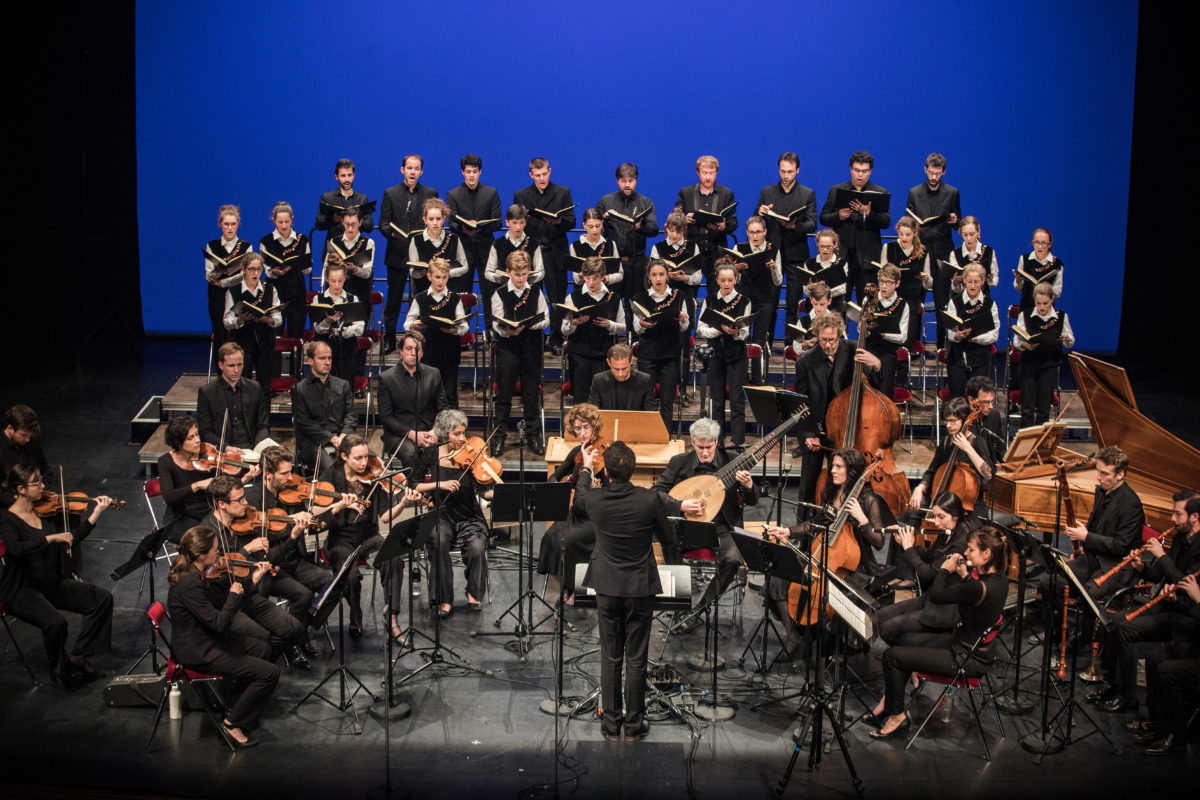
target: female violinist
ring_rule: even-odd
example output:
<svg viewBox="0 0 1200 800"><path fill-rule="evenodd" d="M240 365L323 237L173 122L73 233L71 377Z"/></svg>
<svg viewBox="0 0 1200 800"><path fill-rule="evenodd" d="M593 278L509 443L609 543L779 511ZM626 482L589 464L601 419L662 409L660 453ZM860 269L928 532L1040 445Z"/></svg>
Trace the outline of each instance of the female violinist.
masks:
<svg viewBox="0 0 1200 800"><path fill-rule="evenodd" d="M330 524L324 552L336 572L359 545L365 545L359 556L374 552L382 546L383 540L378 531L380 523L387 523L404 507L420 501L418 495L409 489L395 506L388 508L388 494L375 491L368 506L366 500L371 488L364 481L369 453L365 438L356 434L346 434L338 449L338 462L329 478L336 493L353 496L352 502L335 512L322 515ZM393 637L399 634L396 615L403 602L402 586L404 565L403 558L397 557L386 562L376 564L385 593L386 609L385 623ZM349 631L352 638L361 638L363 626L361 595L362 576L356 565L351 567L346 597L351 609ZM386 507L381 513L380 505Z"/></svg>
<svg viewBox="0 0 1200 800"><path fill-rule="evenodd" d="M848 522L859 554L858 563L850 571L866 576L878 575L882 566L873 553L883 549L884 539L882 532L885 503L867 485L856 498L848 496L866 469L864 455L855 449L839 449L833 452L827 481L821 493L820 502L823 510L814 521L789 528L771 527L767 533L776 540L788 539L806 551L811 551L811 540L845 508L849 516ZM791 658L800 641L799 627L796 620L796 612L803 609L805 603L789 604L790 582L773 577L764 588L772 602L773 609L783 621L788 635L785 647L785 657Z"/></svg>
<svg viewBox="0 0 1200 800"><path fill-rule="evenodd" d="M166 506L163 524L168 530L168 539L176 544L186 528L199 524L208 515L210 508L206 491L214 476L210 470L201 468L197 461L200 455L201 441L195 419L190 416L172 417L165 433L165 442L170 449L157 462L161 495ZM259 471L256 466L241 478L244 483L250 481Z"/></svg>
<svg viewBox="0 0 1200 800"><path fill-rule="evenodd" d="M461 549L466 585L466 600L471 612L482 611L481 603L487 584L487 526L478 499L479 486L471 469L465 469L453 460L453 455L465 446L467 439L467 417L457 409L445 409L435 419L432 430L442 444L436 450L436 461L428 468L432 479L415 487L418 493L435 492L440 496L439 520L434 532L436 550L431 555L434 573L430 586L430 603L437 606L439 616L444 619L450 616L453 608L454 580L450 551L455 548ZM481 451L480 458L486 458L488 453ZM489 489L484 496L490 499L491 493Z"/></svg>
<svg viewBox="0 0 1200 800"><path fill-rule="evenodd" d="M930 602L927 594L939 567L949 555L965 553L968 535L979 526L977 520L965 510L960 499L952 492L943 492L933 503L929 515L937 533L936 540L928 547L916 546L916 533L911 526L899 526L893 533L893 544L889 554L897 554L895 562L902 566L902 575L915 580L922 593L917 597L886 606L878 611L877 620L881 637L890 645L900 644L905 634L920 632L947 632L958 622L957 607Z"/></svg>
<svg viewBox="0 0 1200 800"><path fill-rule="evenodd" d="M168 606L172 624L172 649L185 667L198 671L229 676L244 687L222 724L222 734L237 748L247 748L257 744L246 732L257 725L279 679L271 646L263 639L234 632L234 621L246 597L246 589L239 580L218 583L204 577L217 569L220 556L216 532L208 527L198 526L187 529L179 541L177 554L168 573ZM255 587L270 568L268 562L258 562L250 576Z"/></svg>
<svg viewBox="0 0 1200 800"><path fill-rule="evenodd" d="M938 571L928 596L931 602L957 605L962 624L952 633L909 634L905 646L891 647L883 653L884 696L872 710L863 715L862 722L881 727L869 733L873 738L885 739L903 735L911 725L904 708L907 681L913 672L928 672L943 675L955 675L962 659L981 636L1000 621L1007 595L1007 577L1004 571L1008 563L1007 545L1001 533L994 527L988 525L969 534L965 557L957 555L947 556ZM992 659L987 644L980 646L965 666L966 677L979 677L985 673Z"/></svg>
<svg viewBox="0 0 1200 800"><path fill-rule="evenodd" d="M952 398L942 406L941 415L947 431L947 436L937 447L930 465L911 494L909 504L912 511L901 514L899 520L913 525L923 518L924 513L917 510L922 508L922 502L935 488L935 478L940 468L946 466L947 470L955 470L973 492L966 489L955 490L968 512L973 511L975 501L986 487L992 476L993 467L990 458L990 450L982 439L967 432L965 423L970 415L970 403L962 396ZM946 488L955 487L955 480L950 480ZM965 462L959 455L965 456Z"/></svg>
<svg viewBox="0 0 1200 800"><path fill-rule="evenodd" d="M0 530L8 561L0 576L0 599L6 611L41 630L53 682L68 692L77 687L77 680L92 680L100 675L86 657L111 652L113 597L106 589L74 579L67 574L66 563L70 548L89 536L101 514L113 503L108 496L98 497L92 511L71 530L58 531L54 519L42 519L33 512L33 504L42 498L45 487L37 467L18 463L6 475L7 488L15 499L10 508L0 511ZM66 649L67 622L59 610L75 612L83 615L81 631L69 656Z"/></svg>
<svg viewBox="0 0 1200 800"><path fill-rule="evenodd" d="M541 542L538 563L538 574L558 576L560 557L565 552L565 573L562 586L563 600L569 604L573 604L575 564L586 562L591 555L595 542L595 533L591 522L575 515L573 510L568 519L548 527ZM604 425L600 409L589 403L579 403L569 411L565 421L566 427L574 432L580 444L571 450L549 479L560 482L568 479L574 485L582 468L582 448L598 448L603 442L600 436ZM608 485L607 474L599 467L596 479L600 485Z"/></svg>

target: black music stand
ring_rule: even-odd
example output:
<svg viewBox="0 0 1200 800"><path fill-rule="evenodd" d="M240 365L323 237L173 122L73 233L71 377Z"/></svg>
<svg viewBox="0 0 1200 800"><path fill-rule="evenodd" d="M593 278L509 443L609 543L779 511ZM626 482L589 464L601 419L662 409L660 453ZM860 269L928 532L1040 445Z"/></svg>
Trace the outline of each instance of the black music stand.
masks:
<svg viewBox="0 0 1200 800"><path fill-rule="evenodd" d="M773 576L806 586L810 583L807 566L800 561L798 553L790 547L736 528L733 534L735 544L748 569L759 571L764 574L763 597L763 618L751 633L738 664L743 664L747 653L755 657L758 667L757 671L765 674L769 668L766 657L768 632L772 633L781 646L781 654L786 645L770 617L769 583ZM754 651L754 641L761 628L760 650L757 656Z"/></svg>
<svg viewBox="0 0 1200 800"><path fill-rule="evenodd" d="M148 575L150 604L156 603L155 596L154 567L157 552L165 540L168 528L164 527L156 527L139 541L127 562L113 571L110 576L114 583L142 567L144 580ZM125 674L132 674L148 655L152 660L152 669L156 675L166 667L166 656L157 646L158 639L152 623L150 627L151 639L148 647ZM158 659L161 655L164 664L160 667Z"/></svg>
<svg viewBox="0 0 1200 800"><path fill-rule="evenodd" d="M377 699L356 675L345 665L345 635L343 598L348 585L350 573L358 561L363 546L359 545L348 557L328 585L318 594L314 596L309 627L315 630L324 625L336 607L339 618L339 665L289 710L294 713L310 698L314 696L343 712L348 709L353 711L355 722L353 732L357 735L362 733L357 709L352 702L359 689L367 693L373 702ZM317 692L335 676L339 678L339 702L334 702ZM347 696L347 676L359 686Z"/></svg>
<svg viewBox="0 0 1200 800"><path fill-rule="evenodd" d="M811 739L809 746L808 771L813 772L821 761L823 749L823 728L826 718L838 742L855 790L861 797L865 788L862 780L857 774L845 741L840 719L834 710L825 687L825 641L829 623L827 615L829 588L830 581L841 581L828 568L828 547L821 547L821 562L812 562L811 557L809 567L822 576L817 582L819 595L816 599L818 606L818 620L816 636L816 678L807 697L810 707ZM777 785L777 795L783 795L803 745L803 727L793 734L794 748L784 774Z"/></svg>
<svg viewBox="0 0 1200 800"><path fill-rule="evenodd" d="M1062 707L1054 716L1048 719L1050 676L1049 658L1052 646L1050 624L1044 638L1043 711L1041 728L1026 735L1020 741L1022 748L1029 752L1037 753L1034 763L1039 765L1044 755L1060 753L1069 745L1098 733L1112 748L1114 755L1121 755L1122 751L1095 722L1084 707L1079 705L1075 698L1077 666L1077 648L1070 647L1069 668L1064 668L1066 674L1062 681L1068 685L1065 699L1058 681L1052 685ZM1068 566L1068 559L1049 545L1040 544L1034 559L1050 570L1051 580L1049 597L1043 599L1048 620L1052 618L1050 610L1056 597L1056 578L1063 577L1076 591L1080 609L1087 608L1099 625L1107 629L1114 627L1115 622L1089 595L1085 586ZM1076 739L1072 739L1073 712L1077 709L1094 729ZM1076 619L1076 631L1083 617L1081 612ZM1064 606L1064 623L1067 611Z"/></svg>
<svg viewBox="0 0 1200 800"><path fill-rule="evenodd" d="M552 636L554 632L535 630L557 615L555 609L533 590L532 532L525 523L538 522L565 522L569 517L572 489L570 483L524 483L523 470L521 483L496 485L493 490L492 509L492 522L518 522L518 597L494 621L494 627L499 628L505 616L514 615L516 623L513 632L517 639L517 650L520 662L525 664L531 644L527 638L538 635ZM535 598L550 614L537 623L532 625ZM508 632L494 631L490 632L474 632L472 636L508 636ZM525 559L524 546L527 530L530 536L530 558ZM528 600L528 618L522 604Z"/></svg>
<svg viewBox="0 0 1200 800"><path fill-rule="evenodd" d="M808 402L808 396L800 393L784 390L776 390L772 388L746 386L743 390L756 422L767 430L773 430L792 416ZM782 526L783 458L789 431L783 431L779 441L777 472L779 479L779 488L774 505L774 517L778 525ZM810 420L812 415L799 421L795 427L801 428L797 435L816 434L816 426ZM764 460L764 479L765 477L765 458Z"/></svg>
<svg viewBox="0 0 1200 800"><path fill-rule="evenodd" d="M676 540L679 544L679 554L699 549L715 549L719 547L719 538L716 532L715 523L689 520L683 517L669 517L676 530ZM668 628L668 635L687 631L701 612L707 612L711 592L715 593L716 578L708 584L696 607L677 617ZM706 669L708 664L707 641L706 642L705 660L699 668Z"/></svg>
<svg viewBox="0 0 1200 800"><path fill-rule="evenodd" d="M1020 696L1022 649L1024 642L1024 628L1025 598L1027 583L1027 568L1026 563L1041 547L1041 532L1037 530L1037 536L1030 532L1004 527L993 520L993 524L1001 528L1018 559L1017 607L1015 613L1013 659L1015 669L1011 697L1003 692L998 694L995 701L998 709L1011 715L1026 714L1034 708L1035 703L1030 700L1023 700Z"/></svg>

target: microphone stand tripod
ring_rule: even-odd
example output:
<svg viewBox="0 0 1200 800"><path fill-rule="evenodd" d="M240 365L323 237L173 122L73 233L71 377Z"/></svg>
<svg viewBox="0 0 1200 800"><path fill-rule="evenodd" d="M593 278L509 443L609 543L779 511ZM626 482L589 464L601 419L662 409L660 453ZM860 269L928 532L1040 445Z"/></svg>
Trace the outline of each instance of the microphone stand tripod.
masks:
<svg viewBox="0 0 1200 800"><path fill-rule="evenodd" d="M816 646L816 677L809 700L810 706L811 740L809 746L808 771L813 772L819 765L822 757L824 724L827 718L831 730L838 742L856 793L861 796L865 789L862 779L858 776L845 741L841 723L831 704L829 696L825 688L825 641L828 624L828 547L822 547L818 575L818 626ZM795 745L785 772L777 786L776 795L783 796L801 750L803 737L801 728L794 733Z"/></svg>
<svg viewBox="0 0 1200 800"><path fill-rule="evenodd" d="M155 555L166 537L167 528L156 527L139 542L128 562L112 572L110 577L116 582L136 570L138 566L142 566L142 579L145 583L148 575L150 605L156 602L155 589L154 566L156 562ZM155 674L160 673L166 664L166 656L158 647L157 638L152 624L151 627L151 639L148 647L125 674L132 674L149 655L152 661L152 669ZM163 665L159 666L159 657L163 657Z"/></svg>

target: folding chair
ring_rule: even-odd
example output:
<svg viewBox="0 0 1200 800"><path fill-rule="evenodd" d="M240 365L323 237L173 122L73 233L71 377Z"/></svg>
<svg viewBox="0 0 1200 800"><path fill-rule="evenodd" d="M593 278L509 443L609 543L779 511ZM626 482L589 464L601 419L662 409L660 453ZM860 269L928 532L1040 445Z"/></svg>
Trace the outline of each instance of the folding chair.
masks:
<svg viewBox="0 0 1200 800"><path fill-rule="evenodd" d="M1 600L0 603L0 622L2 622L10 641L15 649L22 664L30 675L35 687L39 685L35 675L24 655L13 633L7 617L7 612ZM4 562L6 554L6 546L2 538L0 540L0 565Z"/></svg>

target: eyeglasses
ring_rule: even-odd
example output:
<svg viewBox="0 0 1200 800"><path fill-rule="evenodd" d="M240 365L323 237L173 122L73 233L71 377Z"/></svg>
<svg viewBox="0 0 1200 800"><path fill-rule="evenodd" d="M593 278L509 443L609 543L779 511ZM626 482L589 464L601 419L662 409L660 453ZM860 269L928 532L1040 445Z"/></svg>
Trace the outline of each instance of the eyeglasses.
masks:
<svg viewBox="0 0 1200 800"><path fill-rule="evenodd" d="M230 497L227 502L231 504L243 504L247 503L245 495L237 498Z"/></svg>
<svg viewBox="0 0 1200 800"><path fill-rule="evenodd" d="M44 487L46 484L44 480L38 480L38 481L25 484L28 487L33 487L37 486L40 487Z"/></svg>

